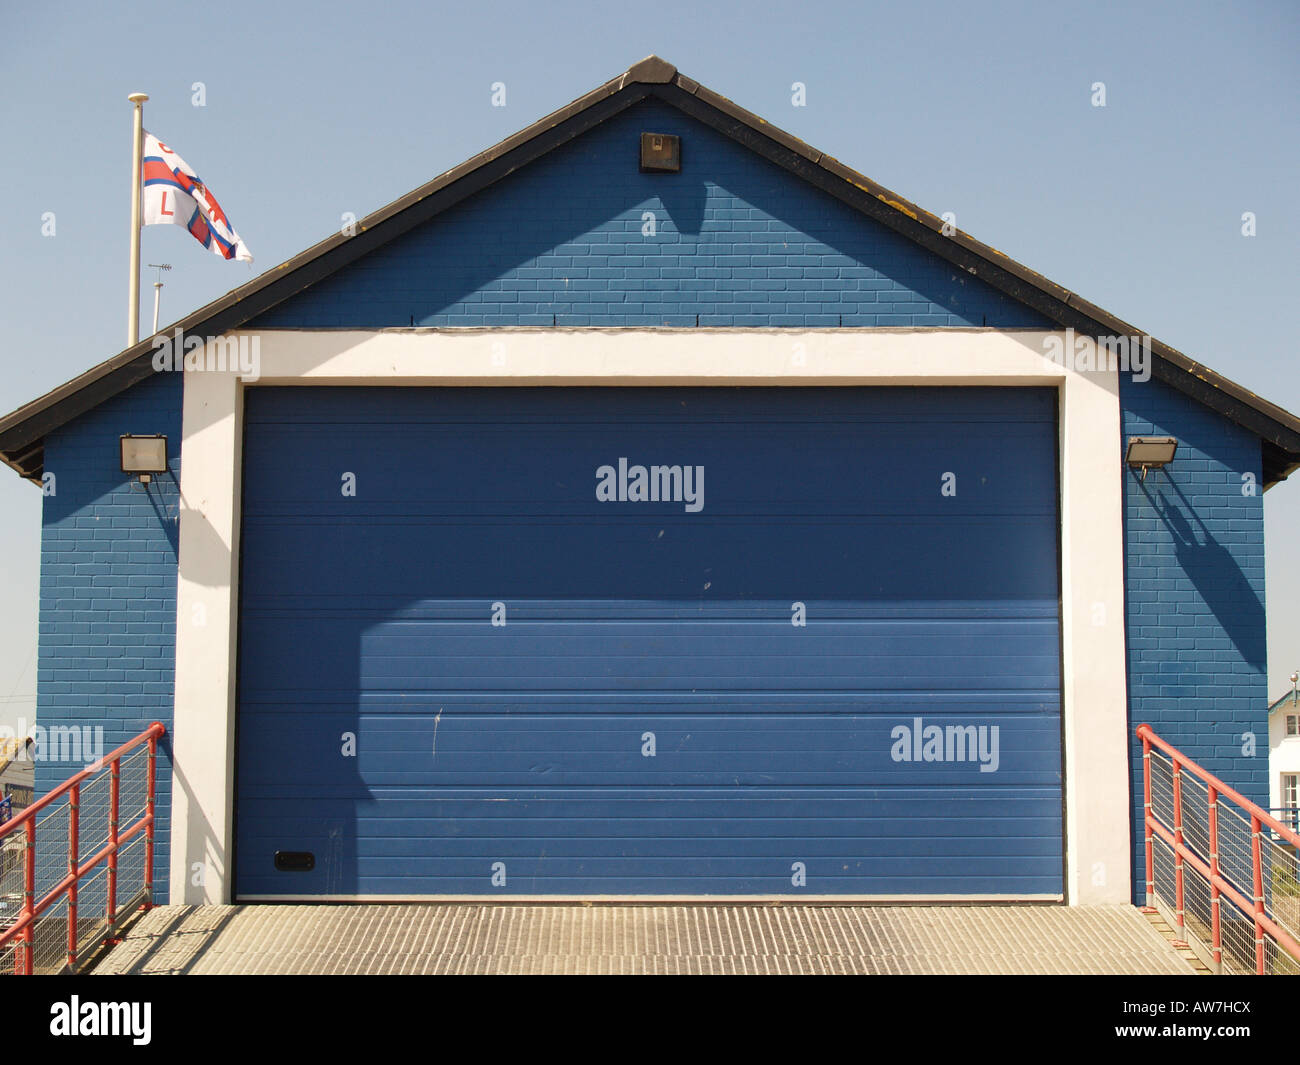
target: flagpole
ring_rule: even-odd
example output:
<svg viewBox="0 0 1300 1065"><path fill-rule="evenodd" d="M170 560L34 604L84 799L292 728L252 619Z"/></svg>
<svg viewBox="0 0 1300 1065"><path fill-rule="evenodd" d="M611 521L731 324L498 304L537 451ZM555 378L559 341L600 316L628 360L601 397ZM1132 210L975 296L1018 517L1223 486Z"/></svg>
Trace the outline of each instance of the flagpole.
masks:
<svg viewBox="0 0 1300 1065"><path fill-rule="evenodd" d="M139 298L141 243L142 156L143 144L143 104L150 98L144 93L132 93L127 98L134 106L132 181L130 266L128 321L128 348L139 342Z"/></svg>

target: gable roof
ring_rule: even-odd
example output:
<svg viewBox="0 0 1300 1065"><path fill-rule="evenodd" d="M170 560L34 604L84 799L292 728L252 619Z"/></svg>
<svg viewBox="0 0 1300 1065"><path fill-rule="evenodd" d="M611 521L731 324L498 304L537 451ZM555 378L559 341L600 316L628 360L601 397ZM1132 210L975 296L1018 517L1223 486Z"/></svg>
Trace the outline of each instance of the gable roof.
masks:
<svg viewBox="0 0 1300 1065"><path fill-rule="evenodd" d="M1096 336L1139 336L1141 331L961 231L944 234L944 221L689 78L661 58L651 55L601 86L359 221L354 236L339 232L174 323L187 333L218 335L238 327L391 240L642 100L653 97L679 109L1065 327ZM152 374L153 343L147 338L0 419L0 459L24 477L39 481L43 468L44 436ZM1267 488L1300 467L1300 419L1152 337L1153 375L1258 435L1261 440L1263 481Z"/></svg>

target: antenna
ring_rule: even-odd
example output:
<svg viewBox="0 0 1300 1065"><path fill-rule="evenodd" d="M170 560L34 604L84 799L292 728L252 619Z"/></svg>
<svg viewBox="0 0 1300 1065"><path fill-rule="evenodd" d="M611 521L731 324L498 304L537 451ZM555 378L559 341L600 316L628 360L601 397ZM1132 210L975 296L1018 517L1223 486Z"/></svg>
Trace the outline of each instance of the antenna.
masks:
<svg viewBox="0 0 1300 1065"><path fill-rule="evenodd" d="M162 272L172 270L171 264L153 264L151 263L147 265L160 271L154 284L155 292L155 298L152 334L156 335L158 330L160 303L160 293L163 286L162 277Z"/></svg>

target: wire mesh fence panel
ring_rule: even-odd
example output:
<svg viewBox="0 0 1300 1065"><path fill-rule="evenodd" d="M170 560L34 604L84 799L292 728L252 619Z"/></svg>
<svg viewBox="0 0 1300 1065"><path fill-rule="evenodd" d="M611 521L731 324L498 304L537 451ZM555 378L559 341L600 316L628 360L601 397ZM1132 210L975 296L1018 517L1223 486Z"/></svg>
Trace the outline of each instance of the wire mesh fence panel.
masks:
<svg viewBox="0 0 1300 1065"><path fill-rule="evenodd" d="M148 753L146 749L141 749L122 759L119 799L119 825L123 832L138 822L147 814L148 778L146 761ZM125 844L118 857L118 882L116 896L119 907L137 895L145 887L145 834L140 832Z"/></svg>
<svg viewBox="0 0 1300 1065"><path fill-rule="evenodd" d="M1176 899L1175 865L1172 850L1163 840L1157 837L1153 842L1153 877L1155 893L1163 899L1172 902Z"/></svg>
<svg viewBox="0 0 1300 1065"><path fill-rule="evenodd" d="M1300 961L1294 958L1271 939L1266 939L1265 948L1265 972L1274 975L1300 975Z"/></svg>
<svg viewBox="0 0 1300 1065"><path fill-rule="evenodd" d="M145 879L145 837L141 833L128 842L119 853L117 885L117 907L119 911L143 890Z"/></svg>
<svg viewBox="0 0 1300 1065"><path fill-rule="evenodd" d="M53 890L68 874L68 843L70 806L65 800L43 812L36 825L35 870L35 892L38 899Z"/></svg>
<svg viewBox="0 0 1300 1065"><path fill-rule="evenodd" d="M1223 910L1221 937L1222 941L1221 950L1223 967L1225 971L1238 974L1250 974L1256 972L1256 958L1255 929L1253 920L1234 907L1224 905Z"/></svg>
<svg viewBox="0 0 1300 1065"><path fill-rule="evenodd" d="M0 923L8 918L10 905L20 908L23 888L23 873L24 843L22 832L4 839L0 844L0 907Z"/></svg>
<svg viewBox="0 0 1300 1065"><path fill-rule="evenodd" d="M1199 875L1184 877L1184 918L1187 931L1204 944L1212 944L1213 934L1213 905L1211 885L1207 879Z"/></svg>
<svg viewBox="0 0 1300 1065"><path fill-rule="evenodd" d="M20 915L23 903L25 841L23 832L19 832L0 841L0 933L6 931ZM0 975L11 975L15 973L18 960L15 942L0 947Z"/></svg>
<svg viewBox="0 0 1300 1065"><path fill-rule="evenodd" d="M68 917L67 902L65 897L47 909L34 924L33 973L39 975L55 974L63 970L67 962L68 934Z"/></svg>
<svg viewBox="0 0 1300 1065"><path fill-rule="evenodd" d="M101 865L91 872L80 883L78 889L78 955L82 956L107 929L107 868Z"/></svg>
<svg viewBox="0 0 1300 1065"><path fill-rule="evenodd" d="M142 748L123 757L121 761L121 774L119 792L120 819L123 826L130 825L145 815L148 790L147 762L148 752L146 748Z"/></svg>
<svg viewBox="0 0 1300 1065"><path fill-rule="evenodd" d="M1264 884L1266 908L1278 924L1295 938L1300 941L1300 859L1296 848L1269 832L1263 839Z"/></svg>
<svg viewBox="0 0 1300 1065"><path fill-rule="evenodd" d="M110 818L111 782L109 772L105 771L82 784L80 788L79 805L79 849L83 861L93 856L94 852L107 841Z"/></svg>

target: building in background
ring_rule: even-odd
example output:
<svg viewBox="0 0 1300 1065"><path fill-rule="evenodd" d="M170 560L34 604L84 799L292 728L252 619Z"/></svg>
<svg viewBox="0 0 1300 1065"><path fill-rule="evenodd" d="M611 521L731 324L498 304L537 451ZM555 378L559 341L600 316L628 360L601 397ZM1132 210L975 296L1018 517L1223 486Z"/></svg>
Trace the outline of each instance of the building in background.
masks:
<svg viewBox="0 0 1300 1065"><path fill-rule="evenodd" d="M158 894L173 901L570 897L1014 899L1122 903L1140 889L1141 721L1252 800L1268 801L1268 753L1241 748L1266 718L1263 493L1300 466L1300 419L1014 261L653 58L183 320L174 336L140 343L0 420L0 457L44 489L38 711L45 727L105 725L109 749L160 719L168 728L159 783ZM78 767L40 762L42 791Z"/></svg>
<svg viewBox="0 0 1300 1065"><path fill-rule="evenodd" d="M1300 830L1300 692L1294 690L1269 706L1269 806L1290 827Z"/></svg>
<svg viewBox="0 0 1300 1065"><path fill-rule="evenodd" d="M33 738L25 737L0 741L0 825L18 814L34 801L34 783ZM25 844L24 833L18 832L0 840L0 930L4 930L15 918L22 906L22 862Z"/></svg>
<svg viewBox="0 0 1300 1065"><path fill-rule="evenodd" d="M34 742L31 737L0 740L0 823L20 812L32 803L34 798L34 761L32 757Z"/></svg>

